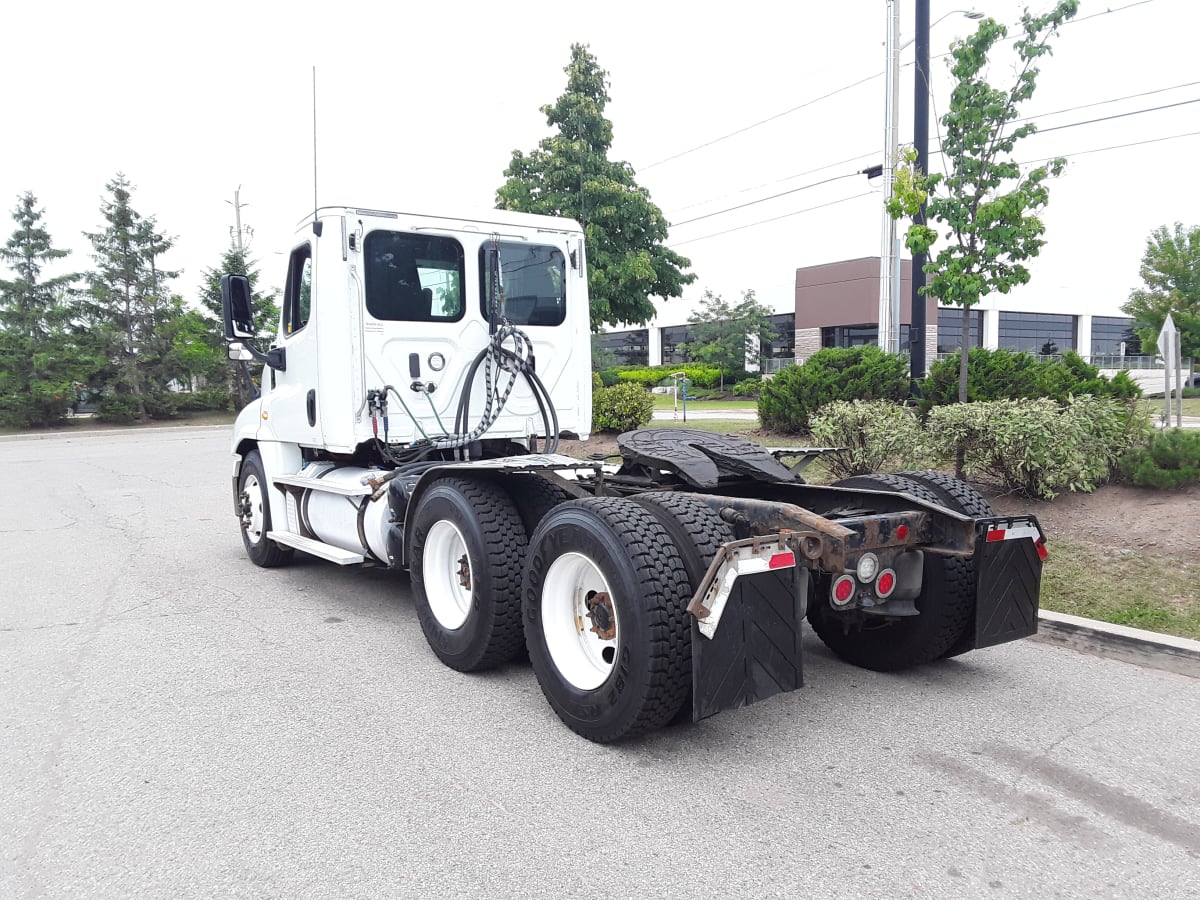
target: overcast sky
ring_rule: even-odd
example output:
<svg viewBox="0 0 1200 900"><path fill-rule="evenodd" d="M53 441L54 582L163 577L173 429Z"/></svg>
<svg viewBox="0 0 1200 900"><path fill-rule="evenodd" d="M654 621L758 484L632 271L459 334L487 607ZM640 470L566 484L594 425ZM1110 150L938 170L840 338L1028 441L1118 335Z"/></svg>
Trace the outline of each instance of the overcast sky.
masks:
<svg viewBox="0 0 1200 900"><path fill-rule="evenodd" d="M781 311L791 308L796 267L880 253L880 186L852 173L882 159L885 0L710 3L634 2L519 4L501 2L209 3L44 2L7 5L0 40L5 136L0 148L0 202L7 214L25 189L36 193L57 246L73 250L72 267L90 268L90 246L80 232L99 229L103 186L119 170L135 184L134 206L178 241L165 264L184 270L175 290L193 300L203 269L215 265L230 239L233 192L240 185L254 253L268 282L281 284L283 254L313 199L312 65L317 65L319 202L420 212L491 207L512 149L531 150L548 131L540 108L563 92L571 42L587 42L611 78L612 157L630 162L673 226L669 242L691 260L698 280L659 317L680 322L705 287L732 298L748 287ZM1066 175L1052 185L1047 248L1014 298L1031 311L1067 303L1075 311L1114 315L1139 281L1137 268L1149 231L1167 223L1200 224L1195 160L1200 152L1200 133L1200 103L1051 131L1052 127L1200 99L1200 71L1194 59L1200 7L1194 0L1083 0L1077 22L1063 29L1027 110L1046 131L1018 147L1021 161L1062 154L1072 159ZM933 28L933 54L974 29L974 22L952 13ZM901 139L911 141L912 47L903 53ZM1025 3L983 0L975 8L1013 24ZM944 61L935 59L934 111L944 108L950 88ZM794 193L685 224L688 220L802 186ZM899 0L904 41L912 35L913 0ZM963 5L955 0L932 0L933 20ZM693 148L773 116L773 120L701 149ZM1011 70L998 61L993 80L1007 86ZM6 214L0 236L12 233Z"/></svg>

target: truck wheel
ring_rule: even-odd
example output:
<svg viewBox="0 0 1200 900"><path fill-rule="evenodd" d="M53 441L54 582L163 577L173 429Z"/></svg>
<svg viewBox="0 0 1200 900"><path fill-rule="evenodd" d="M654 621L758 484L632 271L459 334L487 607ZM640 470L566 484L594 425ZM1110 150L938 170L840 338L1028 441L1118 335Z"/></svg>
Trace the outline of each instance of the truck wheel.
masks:
<svg viewBox="0 0 1200 900"><path fill-rule="evenodd" d="M688 581L689 599L695 595L705 574L722 545L736 539L733 530L712 508L690 496L670 491L639 494L634 500L653 514L667 531L681 555ZM692 721L693 711L692 692L689 684L689 691L676 715L671 721L672 725ZM688 636L690 645L691 629L688 621Z"/></svg>
<svg viewBox="0 0 1200 900"><path fill-rule="evenodd" d="M528 539L516 509L508 495L493 483L450 477L435 482L420 499L413 520L410 573L416 611L428 644L443 664L466 673L494 667L512 659L521 650L520 587Z"/></svg>
<svg viewBox="0 0 1200 900"><path fill-rule="evenodd" d="M967 629L974 607L973 569L969 560L957 557L942 557L926 552L921 594L914 600L919 616L892 619L865 617L861 623L831 608L825 592L819 586L808 612L809 622L819 637L835 654L854 665L878 671L893 671L931 662L943 656ZM941 496L919 482L893 475L854 476L837 482L834 486L893 492L904 492L924 501L941 504Z"/></svg>
<svg viewBox="0 0 1200 900"><path fill-rule="evenodd" d="M267 493L268 489L261 456L257 450L251 450L243 459L239 475L239 502L242 539L249 559L256 565L269 568L284 565L290 562L293 556L292 548L280 546L265 536L273 529Z"/></svg>
<svg viewBox="0 0 1200 900"><path fill-rule="evenodd" d="M950 509L978 519L994 516L994 511L986 499L973 487L949 475L932 471L910 471L899 475L920 482L940 496L942 504ZM975 639L974 612L962 633L941 658L951 658L974 649ZM973 560L968 560L970 590L973 596L976 591L976 574Z"/></svg>
<svg viewBox="0 0 1200 900"><path fill-rule="evenodd" d="M516 505L527 534L532 535L546 514L558 505L572 499L567 491L537 474L531 475L513 475L500 482Z"/></svg>
<svg viewBox="0 0 1200 900"><path fill-rule="evenodd" d="M592 741L608 743L650 731L670 722L682 705L690 686L690 631L685 608L689 598L685 566L668 532L644 507L624 498L590 498L562 504L547 515L531 539L523 590L524 629L532 666L543 692L555 712L569 728Z"/></svg>

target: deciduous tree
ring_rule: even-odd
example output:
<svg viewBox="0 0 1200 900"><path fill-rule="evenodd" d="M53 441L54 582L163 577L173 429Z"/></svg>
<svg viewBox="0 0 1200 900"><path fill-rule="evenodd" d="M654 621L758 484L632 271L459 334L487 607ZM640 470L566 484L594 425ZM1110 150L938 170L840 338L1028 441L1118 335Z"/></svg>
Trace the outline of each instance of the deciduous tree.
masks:
<svg viewBox="0 0 1200 900"><path fill-rule="evenodd" d="M967 402L967 346L971 307L993 292L1005 293L1031 279L1025 262L1037 256L1044 243L1045 228L1039 214L1049 201L1048 180L1061 174L1066 164L1062 157L1024 170L1012 155L1017 142L1037 131L1035 123L1026 120L1017 125L1021 104L1033 95L1040 72L1039 60L1051 53L1050 41L1078 9L1078 0L1061 0L1047 13L1035 16L1026 10L1020 21L1020 36L1015 39L1016 79L1005 89L988 82L989 55L1008 35L1007 27L990 18L981 20L974 35L953 44L948 62L955 82L948 111L942 118L941 149L948 168L947 174L915 171L913 154L909 153L897 174L896 190L888 208L892 216L915 218L906 235L906 246L914 253L928 253L941 236L946 239L925 267L928 280L925 291L943 304L963 307L959 397ZM920 204L927 201L926 219L940 224L943 231L920 218Z"/></svg>
<svg viewBox="0 0 1200 900"><path fill-rule="evenodd" d="M497 191L497 205L503 209L576 218L584 227L587 246L592 327L595 331L602 323L646 323L656 312L651 297L676 298L695 276L685 272L691 262L663 245L669 224L644 188L636 183L631 165L607 158L612 142L612 123L603 116L608 99L608 74L583 44L572 44L566 92L552 105L541 107L555 133L527 155L516 149L504 174L508 180Z"/></svg>
<svg viewBox="0 0 1200 900"><path fill-rule="evenodd" d="M1122 310L1134 318L1134 327L1144 349L1154 347L1169 311L1180 334L1182 356L1194 359L1200 352L1200 226L1185 227L1176 222L1172 230L1164 225L1157 228L1148 237L1139 272L1145 286L1132 292Z"/></svg>
<svg viewBox="0 0 1200 900"><path fill-rule="evenodd" d="M771 341L775 335L775 330L770 320L771 310L757 301L753 289L744 291L740 302L734 305L708 290L704 292L699 309L689 317L691 339L687 345L687 352L692 359L718 366L721 371L721 387L723 391L725 372L745 370L747 360L760 361L762 343Z"/></svg>

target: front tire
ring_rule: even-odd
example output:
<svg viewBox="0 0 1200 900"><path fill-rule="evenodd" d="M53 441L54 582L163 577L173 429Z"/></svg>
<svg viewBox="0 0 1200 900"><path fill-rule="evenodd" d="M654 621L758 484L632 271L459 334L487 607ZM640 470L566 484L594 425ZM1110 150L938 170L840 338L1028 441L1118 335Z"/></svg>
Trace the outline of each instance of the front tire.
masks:
<svg viewBox="0 0 1200 900"><path fill-rule="evenodd" d="M523 643L520 610L520 586L528 540L518 512L507 494L494 484L449 476L434 483L420 499L413 521L410 574L416 612L429 646L442 662L457 671L469 672L492 668L513 659L520 651Z"/></svg>
<svg viewBox="0 0 1200 900"><path fill-rule="evenodd" d="M239 502L242 539L248 557L255 565L268 568L282 566L292 561L293 549L281 546L268 538L267 534L272 530L272 521L269 503L268 486L260 453L253 449L244 457L239 473Z"/></svg>
<svg viewBox="0 0 1200 900"><path fill-rule="evenodd" d="M833 609L828 600L827 579L823 579L826 590L819 589L807 612L810 625L820 638L836 655L857 666L877 671L895 671L931 662L945 655L964 634L970 623L974 608L974 572L971 560L959 557L944 557L926 552L921 593L914 601L920 615L892 619L851 612L840 612ZM893 475L854 476L837 482L835 486L870 490L907 493L921 500L942 505L943 499L927 486L914 480Z"/></svg>
<svg viewBox="0 0 1200 900"><path fill-rule="evenodd" d="M548 514L531 539L523 593L524 630L532 666L547 701L566 725L587 739L606 744L663 727L676 716L691 685L690 629L685 607L690 597L683 560L666 530L646 509L624 498L591 498L562 504Z"/></svg>

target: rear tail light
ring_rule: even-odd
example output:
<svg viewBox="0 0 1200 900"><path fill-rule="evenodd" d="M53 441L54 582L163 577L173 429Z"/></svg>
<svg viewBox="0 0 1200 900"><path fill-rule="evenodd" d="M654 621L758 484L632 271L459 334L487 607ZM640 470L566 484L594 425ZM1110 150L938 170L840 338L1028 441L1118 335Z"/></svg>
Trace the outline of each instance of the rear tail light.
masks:
<svg viewBox="0 0 1200 900"><path fill-rule="evenodd" d="M894 570L889 568L883 570L879 575L875 585L877 596L881 599L886 599L893 593L897 585L897 577Z"/></svg>
<svg viewBox="0 0 1200 900"><path fill-rule="evenodd" d="M831 593L831 600L834 606L839 607L843 607L849 604L853 600L855 592L856 585L854 577L848 574L844 574L835 580L832 586Z"/></svg>

